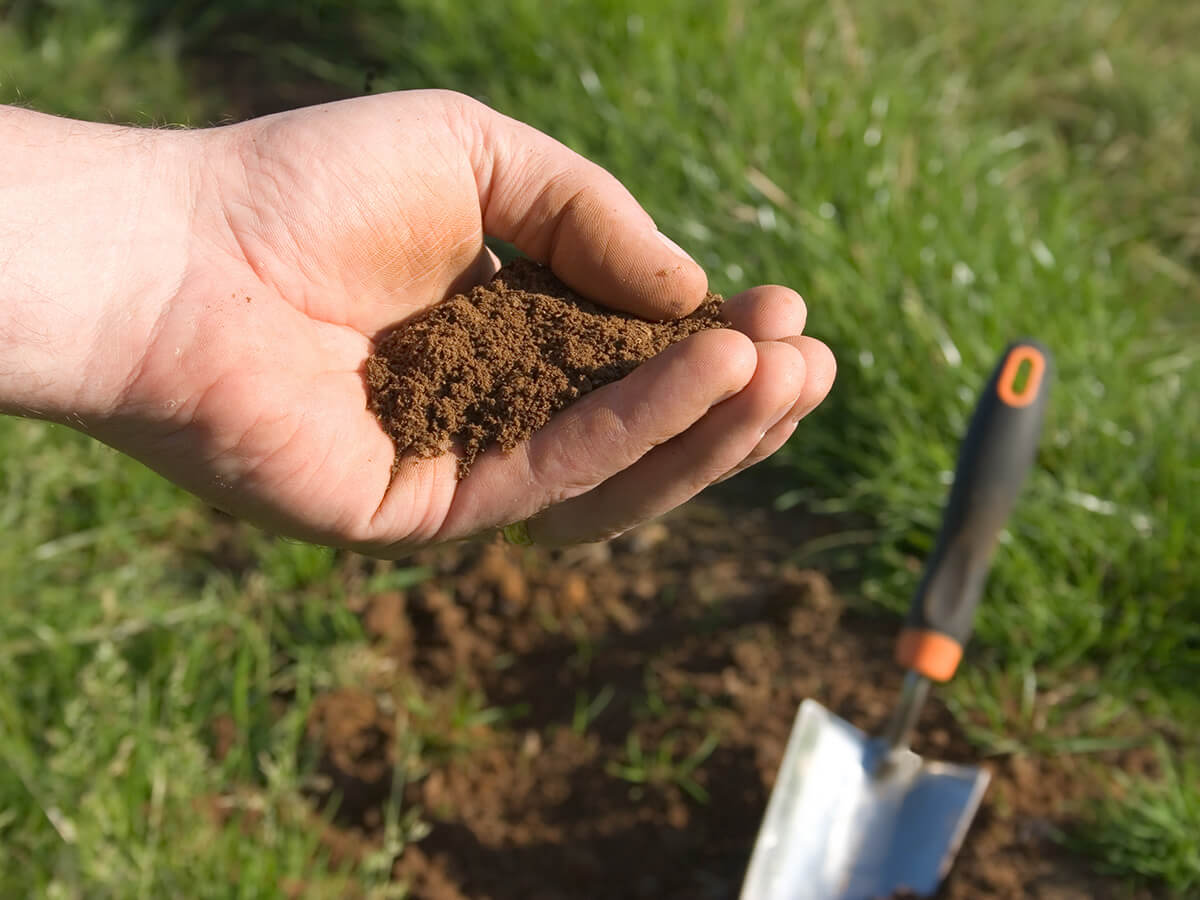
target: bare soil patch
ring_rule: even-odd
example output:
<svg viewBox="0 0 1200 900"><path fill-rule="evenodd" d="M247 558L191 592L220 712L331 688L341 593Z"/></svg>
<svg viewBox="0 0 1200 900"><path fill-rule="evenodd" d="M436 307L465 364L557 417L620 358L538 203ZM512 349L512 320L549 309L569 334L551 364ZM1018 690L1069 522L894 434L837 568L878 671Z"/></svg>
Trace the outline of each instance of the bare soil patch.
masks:
<svg viewBox="0 0 1200 900"><path fill-rule="evenodd" d="M423 900L550 900L554 898L735 898L797 707L808 696L867 730L884 724L902 677L890 657L898 619L859 613L846 605L824 576L786 561L797 544L826 526L740 505L736 483L608 544L556 551L491 544L444 548L419 557L436 575L411 590L374 597L362 607L363 622L390 664L374 683L324 697L313 710L310 734L333 789L317 803L341 797L331 842L343 860L377 841L396 756L395 709L416 689L434 711L412 728L439 737L421 758L427 769L403 788L404 803L421 807L433 830L398 858L393 874ZM1073 762L1020 756L988 760L994 781L942 895L946 898L1095 898L1136 896L1060 848L1052 836L1096 788ZM935 759L979 761L951 714L935 697L926 711L914 749ZM471 691L510 714L498 721L462 721L450 699ZM676 778L679 762L716 739L716 746L687 778ZM634 746L644 759L667 758L638 782L633 776Z"/></svg>

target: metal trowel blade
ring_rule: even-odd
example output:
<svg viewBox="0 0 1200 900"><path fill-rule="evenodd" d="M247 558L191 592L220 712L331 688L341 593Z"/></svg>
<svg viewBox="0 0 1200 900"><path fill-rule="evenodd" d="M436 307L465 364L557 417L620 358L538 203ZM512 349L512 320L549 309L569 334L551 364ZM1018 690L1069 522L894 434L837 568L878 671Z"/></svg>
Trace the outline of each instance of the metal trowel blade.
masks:
<svg viewBox="0 0 1200 900"><path fill-rule="evenodd" d="M950 867L990 779L985 769L926 761L911 751L902 750L880 765L887 747L810 699L800 707L757 840L741 894L742 900L885 900L903 889L923 897L933 893Z"/></svg>

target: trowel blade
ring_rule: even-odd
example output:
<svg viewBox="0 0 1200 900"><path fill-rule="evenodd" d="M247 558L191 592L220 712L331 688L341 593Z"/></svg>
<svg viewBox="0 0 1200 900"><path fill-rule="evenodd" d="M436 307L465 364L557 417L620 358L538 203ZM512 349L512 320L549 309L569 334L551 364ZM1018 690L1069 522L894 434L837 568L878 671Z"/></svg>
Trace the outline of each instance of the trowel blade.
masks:
<svg viewBox="0 0 1200 900"><path fill-rule="evenodd" d="M925 761L909 750L896 754L881 771L879 765L886 746L810 699L800 707L757 840L741 894L742 900L884 900L902 889L924 897L933 893L950 867L990 779L985 769Z"/></svg>

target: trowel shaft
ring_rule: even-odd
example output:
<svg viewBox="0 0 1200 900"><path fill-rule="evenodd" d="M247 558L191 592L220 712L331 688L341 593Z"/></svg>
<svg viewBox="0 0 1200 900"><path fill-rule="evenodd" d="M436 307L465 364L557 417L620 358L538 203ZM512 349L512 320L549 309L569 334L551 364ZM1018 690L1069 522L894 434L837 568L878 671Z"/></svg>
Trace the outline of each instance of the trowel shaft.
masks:
<svg viewBox="0 0 1200 900"><path fill-rule="evenodd" d="M882 736L885 742L889 756L896 751L909 749L911 738L928 695L931 684L930 680L917 672L910 670L906 675L899 700L887 727Z"/></svg>

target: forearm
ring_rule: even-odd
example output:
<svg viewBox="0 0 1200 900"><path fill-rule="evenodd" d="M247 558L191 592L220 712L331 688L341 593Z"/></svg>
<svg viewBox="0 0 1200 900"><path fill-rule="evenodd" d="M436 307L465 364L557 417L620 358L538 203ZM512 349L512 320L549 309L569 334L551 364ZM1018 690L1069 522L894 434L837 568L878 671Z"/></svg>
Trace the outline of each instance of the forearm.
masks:
<svg viewBox="0 0 1200 900"><path fill-rule="evenodd" d="M0 106L0 411L70 422L86 429L89 418L108 415L137 367L140 350L152 332L160 309L186 270L189 180L187 137L181 133L86 123Z"/></svg>

